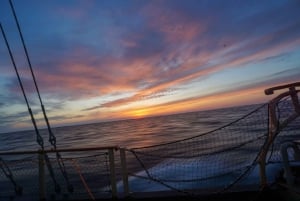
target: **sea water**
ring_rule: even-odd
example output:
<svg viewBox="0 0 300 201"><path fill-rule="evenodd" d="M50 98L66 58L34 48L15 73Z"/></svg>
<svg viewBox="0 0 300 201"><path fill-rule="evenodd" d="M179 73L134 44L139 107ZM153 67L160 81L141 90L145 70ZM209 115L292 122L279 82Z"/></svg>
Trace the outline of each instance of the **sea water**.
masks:
<svg viewBox="0 0 300 201"><path fill-rule="evenodd" d="M245 106L205 111L193 112L163 116L107 122L61 127L52 128L52 130L57 139L57 148L80 148L85 147L118 146L130 148L134 148L148 146L179 140L201 134L225 125L226 124L246 114L258 106L256 104L252 106ZM0 133L0 151L36 150L40 148L36 141L36 135L34 130L29 131L22 131L7 133ZM47 129L41 129L40 133L44 139L45 148L51 147L48 141L48 133Z"/></svg>
<svg viewBox="0 0 300 201"><path fill-rule="evenodd" d="M163 116L135 119L79 125L51 128L57 139L57 148L82 148L108 146L117 146L129 148L137 148L150 146L167 143L174 141L192 137L211 131L230 123L238 119L259 107L259 105L250 105L238 107L227 108L205 111L193 112L178 114ZM34 131L27 131L4 133L0 133L0 152L10 151L38 150L39 146L36 142L36 135ZM129 177L130 189L137 192L148 191L153 191L168 190L166 187L154 182L149 187L149 181L142 180L134 177ZM48 133L47 129L41 129L40 133L44 139L46 149L51 147L47 141L48 137ZM165 172L163 163L152 167L151 171L155 174L161 172ZM258 168L255 168L250 177L250 185L254 180L255 184L259 180L258 175ZM118 192L123 190L122 182L117 182ZM193 166L190 168L182 170L187 174L191 174L191 170ZM142 170L136 174L142 176L146 176L146 172ZM175 178L176 176L170 170L170 177ZM272 173L278 171L278 167ZM209 165L206 162L205 166ZM193 171L194 174L198 171Z"/></svg>

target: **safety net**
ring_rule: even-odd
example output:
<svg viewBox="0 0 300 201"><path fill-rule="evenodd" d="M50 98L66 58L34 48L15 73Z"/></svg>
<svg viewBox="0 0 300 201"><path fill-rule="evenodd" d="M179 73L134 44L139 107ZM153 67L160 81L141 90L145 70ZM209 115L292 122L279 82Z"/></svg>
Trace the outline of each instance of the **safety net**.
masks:
<svg viewBox="0 0 300 201"><path fill-rule="evenodd" d="M211 131L197 134L185 139L173 141L171 137L168 143L136 148L123 148L115 147L85 150L76 149L67 151L63 150L62 157L56 157L56 149L42 152L14 153L1 153L0 168L0 199L6 200L14 197L21 196L35 200L42 198L55 199L95 199L117 197L121 194L140 192L169 192L190 196L249 190L259 191L261 179L259 163L262 151L266 146L266 142L270 141L270 104L265 104L248 106L246 113L233 121ZM299 139L299 130L300 120L299 115L291 121L286 123L290 116L295 114L293 101L288 97L276 103L276 116L278 127L274 132L275 136L266 158L268 179L274 179L275 174L281 167L280 145L284 142ZM66 173L61 171L61 163ZM126 153L122 156L121 149ZM60 184L58 190L56 184ZM71 190L69 184L73 185ZM63 159L63 163L58 162Z"/></svg>
<svg viewBox="0 0 300 201"><path fill-rule="evenodd" d="M183 194L190 195L207 194L245 190L254 190L256 191L260 189L260 173L258 164L260 155L265 145L270 137L269 118L269 104L262 104L240 118L228 124L214 130L197 135L186 139L158 145L127 150L127 160L136 161L129 163L128 171L130 176L129 181L130 190L133 192L148 191L173 191ZM300 118L298 117L291 122L277 129L276 134L277 135L267 155L267 176L269 180L274 181L276 173L281 168L280 145L287 140L299 139L299 132ZM294 112L294 106L290 97L280 100L276 105L276 114L279 126Z"/></svg>

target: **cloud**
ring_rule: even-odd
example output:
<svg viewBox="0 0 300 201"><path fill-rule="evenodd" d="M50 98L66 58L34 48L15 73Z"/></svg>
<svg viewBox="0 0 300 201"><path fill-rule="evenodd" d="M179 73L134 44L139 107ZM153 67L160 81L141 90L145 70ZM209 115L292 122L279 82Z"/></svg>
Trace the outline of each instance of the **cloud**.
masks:
<svg viewBox="0 0 300 201"><path fill-rule="evenodd" d="M54 49L63 54L50 58L46 57L44 62L37 63L43 87L46 91L59 93L61 97L66 96L70 99L87 96L94 96L119 91L130 91L141 88L157 86L162 83L171 82L175 80L187 80L198 75L204 75L203 71L214 72L220 68L206 64L218 60L228 63L272 47L273 43L284 42L297 35L299 31L293 32L287 32L298 27L297 23L280 32L275 33L268 30L264 31L265 36L260 36L260 39L254 39L256 34L252 35L248 30L256 29L258 21L273 15L273 10L263 13L264 3L259 7L255 7L255 3L247 6L257 8L249 16L243 10L249 7L242 7L239 12L229 4L220 2L203 4L191 1L187 3L176 1L171 4L167 2L147 3L138 14L142 19L130 21L134 16L127 13L128 6L121 7L128 16L123 16L124 20L116 13L116 17L119 21L121 31L111 39L109 35L105 35L111 43L110 47L106 45L103 50L101 37L95 38L96 33L101 34L100 27L95 27L96 32L88 29L85 24L80 24L81 30L89 30L93 37L86 41L93 39L95 43L80 42L69 39L65 40L51 41L54 54ZM115 46L120 49L117 54L106 55L103 51ZM208 15L206 7L221 12L216 12L212 15ZM112 31L116 26L110 23L107 28ZM239 30L234 29L234 27L244 27ZM115 38L120 44L113 43ZM124 29L128 24L131 29ZM272 28L275 24L265 26ZM70 15L70 19L78 17ZM282 18L276 18L277 22ZM233 18L239 15L238 19ZM113 50L108 53L115 53ZM156 5L161 3L161 7ZM250 20L254 17L254 22ZM64 46L68 48L58 48Z"/></svg>
<svg viewBox="0 0 300 201"><path fill-rule="evenodd" d="M84 115L56 115L54 116L49 117L51 118L47 118L51 121L56 121L54 122L58 121L61 121L61 119L67 120L81 118L87 117Z"/></svg>
<svg viewBox="0 0 300 201"><path fill-rule="evenodd" d="M12 123L13 122L28 122L31 120L27 117L30 117L28 111L22 111L24 112L20 112L13 114L7 115L9 114L3 114L3 112L0 116L0 125L8 125Z"/></svg>
<svg viewBox="0 0 300 201"><path fill-rule="evenodd" d="M66 110L67 106L76 101L88 101L92 99L103 100L90 105L78 106L77 111L81 111L85 114L98 109L104 110L137 104L148 101L153 105L156 100L157 108L164 107L170 103L176 111L175 104L181 104L188 108L204 97L208 96L216 97L209 93L204 94L197 91L197 87L202 87L208 83L213 84L210 80L219 75L225 80L216 80L221 86L214 91L235 92L268 85L296 79L298 67L296 62L287 63L292 58L291 54L299 48L300 18L298 1L253 1L249 2L223 1L181 1L174 0L170 1L99 1L77 4L73 2L69 4L62 2L58 4L46 3L47 5L37 3L31 8L38 11L28 16L30 9L26 6L22 9L23 2L18 3L26 40L40 91L53 120L72 118L77 120L88 116L67 115L55 112ZM30 74L22 57L21 49L15 46L18 57L18 63L21 67L22 80L26 89L26 93L35 108L39 104L36 98L36 93ZM1 103L9 101L13 104L24 103L17 81L15 77L5 76L6 83L1 85L8 89L9 94L1 97ZM252 72L262 71L265 81L260 77L255 80L244 75L239 84L231 82L232 78L227 72L234 72L247 66L252 66ZM261 66L280 59L288 65L287 69L283 69L276 61L276 68L264 73ZM190 101L182 95L186 93L187 86L194 86L193 94L189 94ZM1 65L8 66L7 62L1 60ZM41 27L33 30L32 27ZM0 51L4 52L2 46Z"/></svg>
<svg viewBox="0 0 300 201"><path fill-rule="evenodd" d="M196 79L200 78L204 79L210 75L221 71L226 69L227 70L230 68L236 68L250 63L254 61L259 62L267 60L273 58L269 55L277 55L280 51L280 50L288 48L294 40L290 41L286 41L286 43L275 45L271 48L267 48L263 51L253 52L248 53L248 55L244 55L244 57L240 57L236 58L234 54L230 61L229 59L223 64L209 65L203 69L199 69L190 74L182 74L176 80L176 76L172 76L173 80L168 80L160 83L158 82L145 89L141 90L133 96L112 101L101 105L103 107L116 107L120 105L125 104L136 101L141 100L141 96L146 99L151 97L151 95L156 94L162 94L163 91L169 91L172 87L177 86L191 82ZM276 73L281 76L281 80L286 79L293 74L289 74L286 76L284 76L283 73ZM186 68L183 66L181 66L180 70L184 70ZM247 83L249 87L254 85ZM297 46L297 43L291 46ZM238 89L236 86L234 90ZM279 78L276 78L278 82ZM297 69L294 71L297 72Z"/></svg>

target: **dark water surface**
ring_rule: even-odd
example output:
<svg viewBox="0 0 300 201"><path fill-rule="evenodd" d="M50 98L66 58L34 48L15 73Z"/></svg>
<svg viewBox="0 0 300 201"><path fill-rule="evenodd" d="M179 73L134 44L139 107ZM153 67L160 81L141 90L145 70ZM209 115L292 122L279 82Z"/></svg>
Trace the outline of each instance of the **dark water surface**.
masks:
<svg viewBox="0 0 300 201"><path fill-rule="evenodd" d="M196 112L155 117L139 119L126 120L100 123L53 128L53 132L57 139L57 148L63 148L87 147L104 146L110 146L117 145L122 147L133 148L149 146L174 141L201 134L225 125L237 119L258 107L256 104L251 106L244 106L238 107ZM35 150L39 148L39 146L36 141L36 135L34 131L19 131L21 132L4 133L0 134L0 151L31 150ZM40 133L44 139L45 147L50 147L48 140L48 134L47 130L41 130Z"/></svg>

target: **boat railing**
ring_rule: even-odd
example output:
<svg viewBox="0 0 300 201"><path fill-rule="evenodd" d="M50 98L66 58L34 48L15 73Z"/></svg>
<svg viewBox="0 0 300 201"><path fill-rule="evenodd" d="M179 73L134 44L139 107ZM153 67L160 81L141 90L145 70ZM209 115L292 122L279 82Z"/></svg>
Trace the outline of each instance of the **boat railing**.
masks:
<svg viewBox="0 0 300 201"><path fill-rule="evenodd" d="M295 88L300 86L300 82L267 89L264 93L271 94L278 90L288 90L273 98L269 103L256 106L249 106L251 112L232 122L219 128L205 133L201 133L189 138L146 147L130 148L116 146L81 148L62 148L33 151L12 151L0 152L0 201L22 194L30 200L65 200L88 199L116 198L126 197L138 192L169 191L190 196L196 196L202 193L216 193L241 190L242 184L249 190L249 184L245 179L254 172L257 183L253 183L255 187L259 186L264 187L268 185L267 166L269 161L283 162L280 156L280 146L287 141L299 140L299 123L300 117L299 91ZM68 182L72 184L72 188L68 188ZM60 184L60 191L55 187ZM62 157L56 158L58 152ZM57 163L58 159L64 163Z"/></svg>
<svg viewBox="0 0 300 201"><path fill-rule="evenodd" d="M83 195L83 199L88 194L89 198L102 197L115 198L118 196L117 187L117 180L127 179L124 173L121 177L116 169L126 167L124 151L119 154L119 150L123 150L116 146L107 146L105 147L73 148L54 149L49 149L34 151L14 151L0 152L0 166L2 170L0 173L0 199L4 197L8 198L14 196L14 194L24 196L34 200L45 200L49 197L59 199L72 199L72 196L78 198ZM60 159L64 161L64 167L67 171L68 177L72 186L71 192L68 188L55 157L58 152L64 156ZM49 171L46 170L49 168L47 163L51 163L53 168ZM60 185L60 190L54 189L56 183ZM117 159L118 155L122 158ZM126 189L126 182L124 186Z"/></svg>
<svg viewBox="0 0 300 201"><path fill-rule="evenodd" d="M281 93L269 101L268 108L269 116L268 138L265 144L262 149L259 160L260 168L261 185L263 188L268 185L266 173L266 166L268 154L272 145L276 139L277 135L287 127L293 121L300 116L300 104L298 94L300 91L295 88L300 87L300 82L296 82L291 84L281 85L266 89L265 92L266 95L272 95L276 91L281 91Z"/></svg>

